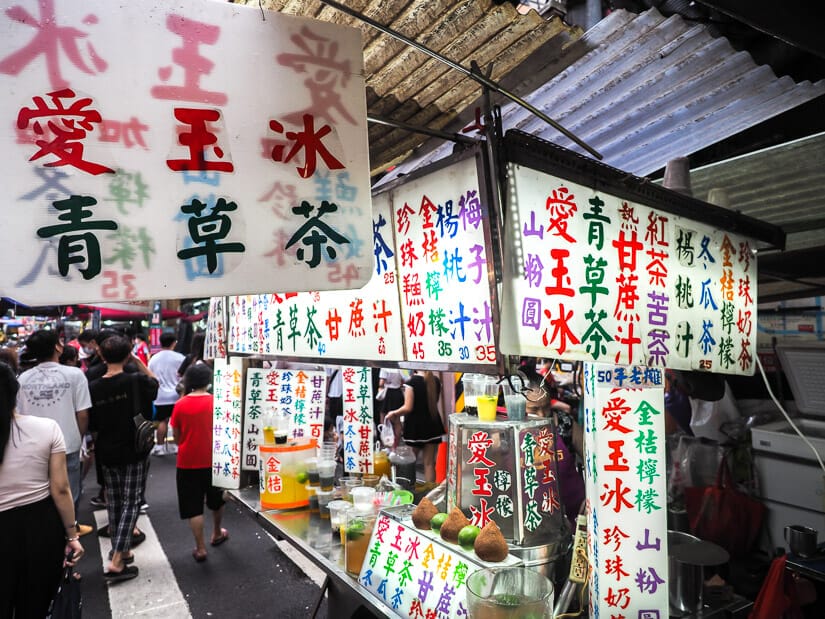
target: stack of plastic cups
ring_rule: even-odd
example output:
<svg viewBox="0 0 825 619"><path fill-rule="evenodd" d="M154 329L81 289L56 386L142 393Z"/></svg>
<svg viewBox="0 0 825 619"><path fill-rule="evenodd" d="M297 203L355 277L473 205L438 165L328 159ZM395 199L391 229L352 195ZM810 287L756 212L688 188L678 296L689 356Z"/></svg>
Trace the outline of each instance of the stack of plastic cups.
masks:
<svg viewBox="0 0 825 619"><path fill-rule="evenodd" d="M308 480L308 490L309 508L312 513L318 513L319 509L318 502L317 493L320 488L318 466L317 458L308 458L305 462Z"/></svg>
<svg viewBox="0 0 825 619"><path fill-rule="evenodd" d="M357 477L347 477L342 480L342 486L343 498L348 501L352 502L352 494L351 496L352 489L363 485L362 479Z"/></svg>

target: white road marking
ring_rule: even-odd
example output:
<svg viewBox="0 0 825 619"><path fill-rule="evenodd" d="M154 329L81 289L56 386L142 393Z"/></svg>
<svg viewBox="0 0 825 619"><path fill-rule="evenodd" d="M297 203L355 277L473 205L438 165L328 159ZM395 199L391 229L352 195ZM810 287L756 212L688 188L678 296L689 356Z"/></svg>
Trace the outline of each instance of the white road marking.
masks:
<svg viewBox="0 0 825 619"><path fill-rule="evenodd" d="M179 588L171 566L162 548L148 516L142 514L138 520L138 526L146 535L146 540L134 551L139 572L137 578L109 585L108 590L112 617L131 617L151 614L153 619L175 619L192 618L188 605ZM107 537L100 537L99 541L103 570L109 565L108 554L111 548L111 540ZM96 510L94 514L98 529L107 524L108 519L106 510Z"/></svg>

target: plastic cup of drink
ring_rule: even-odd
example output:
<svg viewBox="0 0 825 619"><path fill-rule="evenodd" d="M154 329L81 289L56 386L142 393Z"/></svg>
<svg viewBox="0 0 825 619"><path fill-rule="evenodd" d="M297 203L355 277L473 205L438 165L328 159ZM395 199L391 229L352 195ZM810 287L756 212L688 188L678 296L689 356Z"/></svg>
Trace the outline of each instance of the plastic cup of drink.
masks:
<svg viewBox="0 0 825 619"><path fill-rule="evenodd" d="M336 464L334 460L320 460L317 465L317 470L319 477L319 483L322 491L330 491L333 489Z"/></svg>
<svg viewBox="0 0 825 619"><path fill-rule="evenodd" d="M504 396L508 419L514 421L520 421L526 419L526 398L520 394L507 394Z"/></svg>
<svg viewBox="0 0 825 619"><path fill-rule="evenodd" d="M264 426L263 429L264 445L270 445L275 444L275 428L272 426Z"/></svg>
<svg viewBox="0 0 825 619"><path fill-rule="evenodd" d="M376 516L372 507L364 508L355 507L346 513L345 536L345 565L347 573L358 578L361 568L368 550L373 528L376 520Z"/></svg>
<svg viewBox="0 0 825 619"><path fill-rule="evenodd" d="M378 475L372 474L366 474L362 476L363 485L374 488L378 485L380 478Z"/></svg>
<svg viewBox="0 0 825 619"><path fill-rule="evenodd" d="M275 444L286 444L288 439L288 433L286 429L279 429L275 431Z"/></svg>
<svg viewBox="0 0 825 619"><path fill-rule="evenodd" d="M310 458L305 460L306 470L308 477L309 485L313 487L319 486L319 478L318 463L317 458Z"/></svg>
<svg viewBox="0 0 825 619"><path fill-rule="evenodd" d="M363 481L359 478L350 477L342 479L343 487L343 498L348 501L352 502L352 498L351 493L352 489L358 487L363 486Z"/></svg>
<svg viewBox="0 0 825 619"><path fill-rule="evenodd" d="M332 500L327 506L329 513L331 527L334 532L338 531L341 538L342 545L345 542L345 534L346 515L349 510L353 509L353 506L350 502L342 500Z"/></svg>
<svg viewBox="0 0 825 619"><path fill-rule="evenodd" d="M372 507L375 497L376 491L374 487L363 486L360 486L352 488L351 493L354 506L361 508L368 507Z"/></svg>

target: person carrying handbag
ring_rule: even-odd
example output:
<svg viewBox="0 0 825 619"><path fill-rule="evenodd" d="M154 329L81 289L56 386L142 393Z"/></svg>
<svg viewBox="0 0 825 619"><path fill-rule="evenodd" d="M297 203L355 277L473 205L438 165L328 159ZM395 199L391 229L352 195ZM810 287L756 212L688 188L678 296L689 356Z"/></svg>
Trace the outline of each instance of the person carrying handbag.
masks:
<svg viewBox="0 0 825 619"><path fill-rule="evenodd" d="M116 335L108 338L100 345L100 353L107 366L106 374L89 384L92 401L90 416L90 429L95 435L96 455L101 464L107 491L107 507L112 548L109 564L103 573L108 583L131 579L138 575L138 569L134 564L134 555L131 551L135 526L139 513L146 472L146 456L137 453L135 447L135 411L140 411L146 419L151 419L151 403L157 396L158 383L151 371L137 359L138 373L124 373L123 368L129 359L136 360L131 354L131 343L126 337Z"/></svg>
<svg viewBox="0 0 825 619"><path fill-rule="evenodd" d="M15 407L19 386L12 369L6 363L0 363L0 531L0 551L4 560L0 563L0 617L44 617L57 590L63 568L73 566L85 553L80 543L66 464L66 448L63 435L56 421L48 418L16 414ZM70 561L63 558L69 553L73 553Z"/></svg>

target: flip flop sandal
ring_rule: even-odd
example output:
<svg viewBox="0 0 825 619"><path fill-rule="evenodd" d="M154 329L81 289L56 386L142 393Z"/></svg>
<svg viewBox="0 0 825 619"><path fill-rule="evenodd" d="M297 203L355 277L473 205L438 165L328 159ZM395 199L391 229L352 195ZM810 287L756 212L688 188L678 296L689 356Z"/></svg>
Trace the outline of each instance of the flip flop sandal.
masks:
<svg viewBox="0 0 825 619"><path fill-rule="evenodd" d="M212 546L219 546L225 542L229 539L229 535L227 529L221 529L221 535L210 542Z"/></svg>
<svg viewBox="0 0 825 619"><path fill-rule="evenodd" d="M133 553L132 555L125 557L121 557L122 560L125 565L129 565L135 562L135 556ZM111 562L113 555L113 551L110 551L108 557Z"/></svg>
<svg viewBox="0 0 825 619"><path fill-rule="evenodd" d="M104 577L107 583L119 582L132 579L138 576L139 571L136 565L127 565L120 571L104 571Z"/></svg>
<svg viewBox="0 0 825 619"><path fill-rule="evenodd" d="M192 553L193 557L196 562L202 562L206 561L207 557L207 552L206 554L205 550L203 554L199 554L196 548Z"/></svg>

